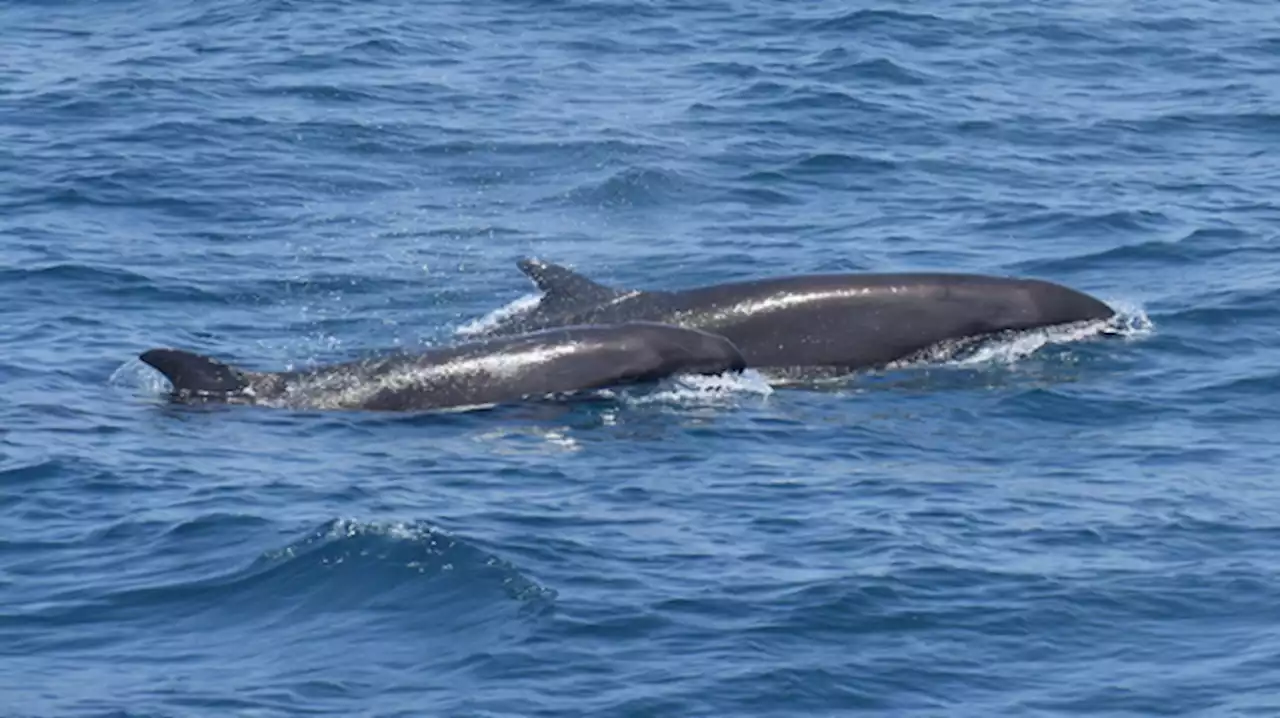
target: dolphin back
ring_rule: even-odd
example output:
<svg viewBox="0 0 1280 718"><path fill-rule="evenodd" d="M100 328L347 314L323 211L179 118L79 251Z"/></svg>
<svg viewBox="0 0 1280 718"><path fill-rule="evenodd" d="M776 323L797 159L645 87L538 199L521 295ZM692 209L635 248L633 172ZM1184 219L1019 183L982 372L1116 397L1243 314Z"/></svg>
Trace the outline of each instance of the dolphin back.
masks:
<svg viewBox="0 0 1280 718"><path fill-rule="evenodd" d="M489 330L492 336L577 324L599 324L643 320L714 332L731 340L747 358L748 366L794 368L833 367L843 371L878 367L909 358L932 347L1009 332L1087 321L1109 320L1116 311L1097 298L1071 288L1045 280L962 273L859 273L794 275L749 279L667 291L619 290L604 286L566 267L541 260L526 259L518 265L545 295L532 311L514 315Z"/></svg>
<svg viewBox="0 0 1280 718"><path fill-rule="evenodd" d="M747 363L738 348L726 337L699 330L646 322L571 326L429 350L414 354L401 352L298 372L273 373L244 371L213 358L178 349L160 348L144 352L139 359L161 372L173 386L172 399L188 402L270 403L297 408L358 409L381 411L409 411L511 402L537 396L560 394L653 381L680 374L719 374L744 370Z"/></svg>
<svg viewBox="0 0 1280 718"><path fill-rule="evenodd" d="M657 381L676 375L741 372L747 364L742 354L728 338L699 330L646 322L599 325L576 325L465 344L427 353L391 369L387 375L368 378L369 389L359 401L361 408L380 410L403 410L500 403L540 396L564 394Z"/></svg>

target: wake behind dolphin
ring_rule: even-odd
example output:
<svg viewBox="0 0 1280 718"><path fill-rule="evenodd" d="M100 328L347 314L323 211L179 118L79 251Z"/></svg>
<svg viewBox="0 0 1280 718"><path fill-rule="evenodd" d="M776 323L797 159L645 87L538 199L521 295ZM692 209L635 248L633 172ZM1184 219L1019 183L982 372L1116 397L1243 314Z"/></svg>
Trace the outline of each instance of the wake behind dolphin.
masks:
<svg viewBox="0 0 1280 718"><path fill-rule="evenodd" d="M605 286L561 265L526 257L517 264L543 293L541 300L528 310L498 319L480 335L499 336L565 325L643 320L708 331L728 338L742 353L748 366L764 371L819 376L885 366L912 358L944 344L1016 331L1111 319L1116 312L1100 300L1068 287L1042 280L967 274L929 273L800 275L734 282L670 291L628 289Z"/></svg>
<svg viewBox="0 0 1280 718"><path fill-rule="evenodd" d="M212 402L306 408L404 411L489 405L532 397L649 382L680 374L718 374L743 371L745 359L728 339L705 332L646 322L629 322L606 326L573 326L467 343L415 353L399 352L386 356L337 364L305 371L275 372L250 372L206 356L167 347L142 352L140 359L164 374L172 386L171 398L183 402Z"/></svg>

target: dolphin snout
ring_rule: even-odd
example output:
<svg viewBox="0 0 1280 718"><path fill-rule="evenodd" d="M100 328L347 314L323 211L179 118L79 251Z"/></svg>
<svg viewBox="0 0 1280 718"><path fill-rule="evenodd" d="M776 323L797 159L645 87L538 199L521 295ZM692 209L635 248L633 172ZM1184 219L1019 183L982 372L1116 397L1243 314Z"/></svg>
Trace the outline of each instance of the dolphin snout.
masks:
<svg viewBox="0 0 1280 718"><path fill-rule="evenodd" d="M708 333L703 340L703 354L714 358L714 364L720 367L720 371L726 371L738 373L744 371L746 367L746 360L736 345L726 337Z"/></svg>
<svg viewBox="0 0 1280 718"><path fill-rule="evenodd" d="M672 341L665 342L661 351L667 360L677 362L685 366L689 373L716 374L727 372L740 372L745 370L747 363L739 348L727 337L707 331L682 328L679 336Z"/></svg>
<svg viewBox="0 0 1280 718"><path fill-rule="evenodd" d="M1045 322L1055 324L1109 319L1116 314L1115 310L1100 300L1080 291L1049 282L1036 281L1032 288L1033 300Z"/></svg>

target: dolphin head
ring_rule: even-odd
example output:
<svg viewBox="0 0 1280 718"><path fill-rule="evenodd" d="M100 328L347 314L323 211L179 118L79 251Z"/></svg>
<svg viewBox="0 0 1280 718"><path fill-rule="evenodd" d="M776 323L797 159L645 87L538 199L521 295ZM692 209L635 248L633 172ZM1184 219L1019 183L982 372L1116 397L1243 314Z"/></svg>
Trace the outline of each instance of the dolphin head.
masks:
<svg viewBox="0 0 1280 718"><path fill-rule="evenodd" d="M1082 292L1051 282L1040 280L1024 280L1030 301L1039 315L1041 323L1048 325L1111 319L1116 313L1111 307L1099 300Z"/></svg>
<svg viewBox="0 0 1280 718"><path fill-rule="evenodd" d="M739 349L731 340L718 334L689 328L678 328L663 324L650 322L632 322L627 325L647 330L647 344L658 356L664 372L670 373L674 367L678 367L678 373L699 374L718 374L728 372L742 372L746 367L746 361Z"/></svg>

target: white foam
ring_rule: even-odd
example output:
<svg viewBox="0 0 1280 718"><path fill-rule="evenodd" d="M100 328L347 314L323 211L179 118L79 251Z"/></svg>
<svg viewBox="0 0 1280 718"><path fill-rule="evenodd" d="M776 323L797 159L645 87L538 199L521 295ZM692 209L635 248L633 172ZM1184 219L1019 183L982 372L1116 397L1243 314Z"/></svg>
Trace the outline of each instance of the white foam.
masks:
<svg viewBox="0 0 1280 718"><path fill-rule="evenodd" d="M291 559L312 550L313 545L366 536L377 536L405 542L423 543L430 552L440 554L455 545L455 540L439 528L424 522L411 523L402 521L384 522L374 522L362 521L351 518L339 518L322 530L317 531L310 536L281 549L266 552L267 557L277 560ZM340 563L345 559L338 557L332 562Z"/></svg>
<svg viewBox="0 0 1280 718"><path fill-rule="evenodd" d="M773 387L759 371L749 369L740 374L726 373L715 375L679 375L664 383L668 388L635 396L624 395L620 397L625 403L637 405L665 402L684 404L710 404L723 403L745 394L768 396L774 392Z"/></svg>
<svg viewBox="0 0 1280 718"><path fill-rule="evenodd" d="M377 522L361 521L349 518L341 518L334 521L325 533L324 538L331 540L370 535L381 536L404 541L421 541L426 539L435 545L436 539L444 534L440 529L430 524L419 522L411 523L400 521Z"/></svg>
<svg viewBox="0 0 1280 718"><path fill-rule="evenodd" d="M575 453L582 450L582 444L568 433L572 430L567 426L544 428L534 425L500 426L475 436L473 440L492 445L496 452L506 454L543 453ZM509 439L515 440L520 438L531 438L534 442L505 441Z"/></svg>
<svg viewBox="0 0 1280 718"><path fill-rule="evenodd" d="M1116 315L1107 323L1110 328L1110 333L1118 334L1128 339L1145 339L1154 333L1155 326L1142 305L1138 303L1125 300L1109 300L1108 304L1116 310Z"/></svg>
<svg viewBox="0 0 1280 718"><path fill-rule="evenodd" d="M1110 302L1111 306L1116 309L1116 313L1110 320L1079 323L1020 332L1010 337L982 343L971 354L950 359L943 363L953 366L968 366L987 363L1012 364L1033 354L1045 346L1073 343L1102 335L1117 335L1130 340L1146 338L1154 331L1154 324L1141 306L1127 302Z"/></svg>

